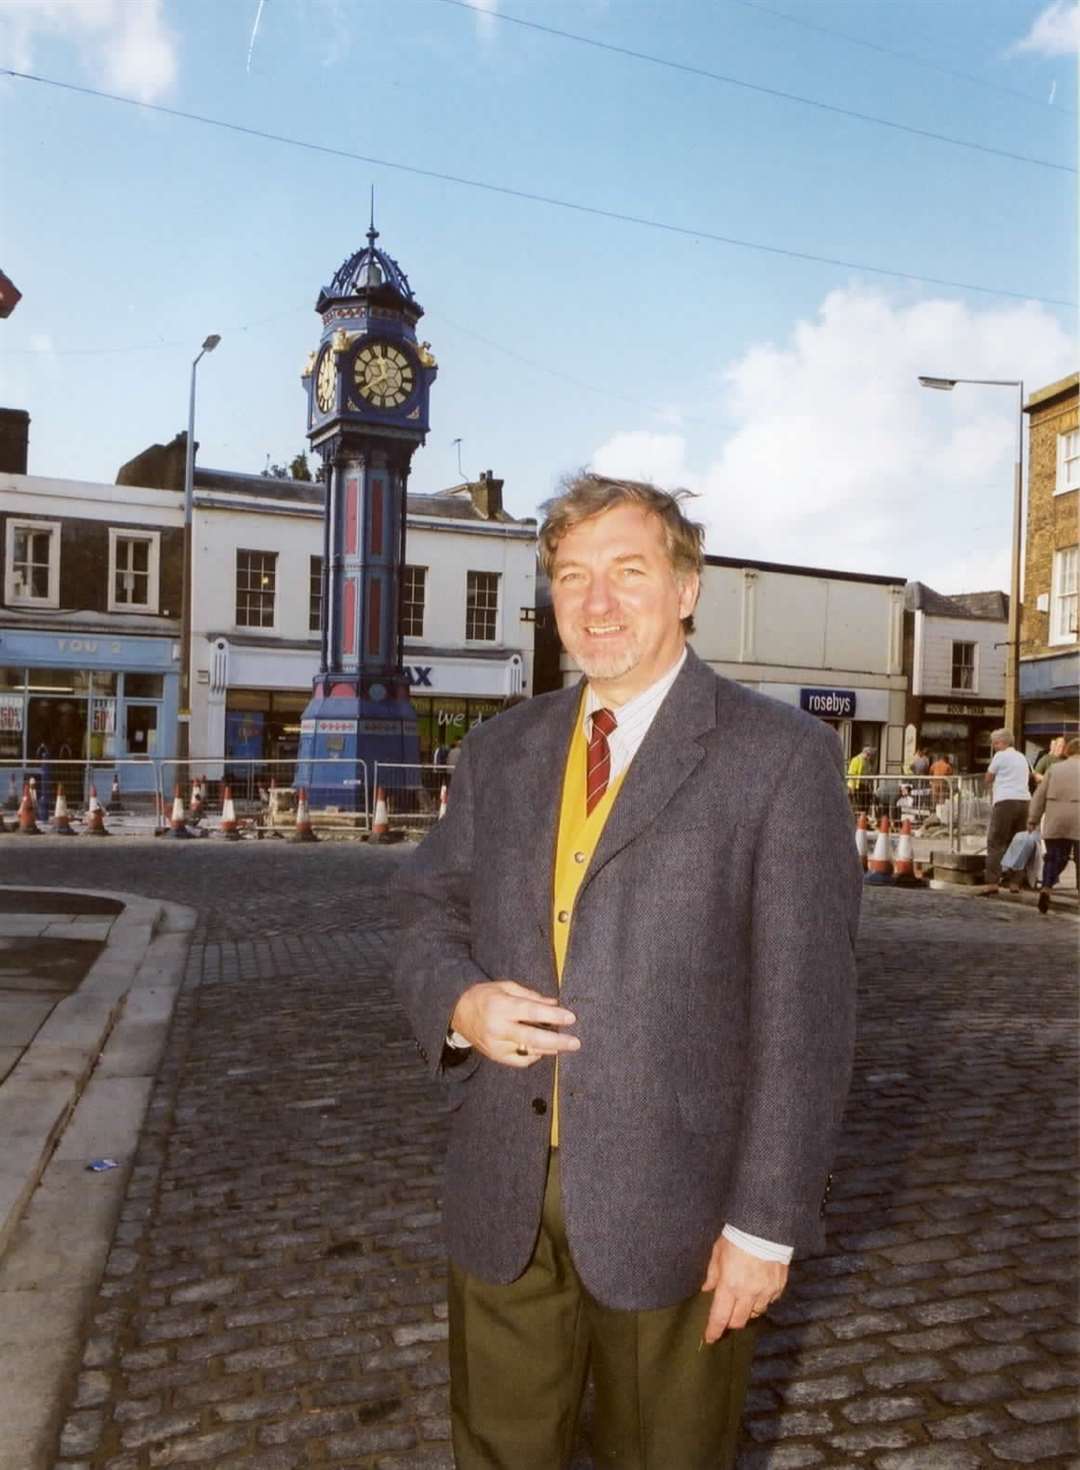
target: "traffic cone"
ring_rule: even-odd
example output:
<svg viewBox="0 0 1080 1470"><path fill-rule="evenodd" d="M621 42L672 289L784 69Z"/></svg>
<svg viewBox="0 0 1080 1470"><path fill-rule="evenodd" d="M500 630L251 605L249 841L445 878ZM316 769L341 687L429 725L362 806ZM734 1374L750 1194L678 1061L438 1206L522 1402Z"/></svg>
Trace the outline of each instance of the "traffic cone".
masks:
<svg viewBox="0 0 1080 1470"><path fill-rule="evenodd" d="M889 834L890 826L888 816L882 816L879 822L877 838L872 856L869 859L866 881L871 884L882 885L891 885L893 881L893 867Z"/></svg>
<svg viewBox="0 0 1080 1470"><path fill-rule="evenodd" d="M100 837L106 837L111 835L105 826L104 812L98 799L95 786L91 785L90 794L85 827L82 835L90 835Z"/></svg>
<svg viewBox="0 0 1080 1470"><path fill-rule="evenodd" d="M377 787L374 813L371 831L368 840L374 843L384 843L390 841L390 834L388 810L383 787Z"/></svg>
<svg viewBox="0 0 1080 1470"><path fill-rule="evenodd" d="M231 841L241 840L230 786L224 786L223 793L222 816L220 827L222 836Z"/></svg>
<svg viewBox="0 0 1080 1470"><path fill-rule="evenodd" d="M31 795L31 783L27 781L24 785L23 797L19 809L19 817L18 832L22 835L40 835L40 830L36 822L36 806Z"/></svg>
<svg viewBox="0 0 1080 1470"><path fill-rule="evenodd" d="M894 878L897 886L914 887L924 887L922 880L916 876L912 835L911 822L909 818L903 818L901 826L901 832L898 840L894 863Z"/></svg>
<svg viewBox="0 0 1080 1470"><path fill-rule="evenodd" d="M438 820L442 820L446 814L448 805L448 786L444 783L440 789L440 793L438 813Z"/></svg>
<svg viewBox="0 0 1080 1470"><path fill-rule="evenodd" d="M114 772L111 787L110 798L106 808L109 813L122 814L125 810L122 803L118 772Z"/></svg>
<svg viewBox="0 0 1080 1470"><path fill-rule="evenodd" d="M294 842L314 842L319 840L311 824L306 788L300 787L297 794L296 822L294 834L290 840Z"/></svg>
<svg viewBox="0 0 1080 1470"><path fill-rule="evenodd" d="M169 831L166 835L173 839L190 839L192 835L187 828L181 787L178 783L175 788Z"/></svg>
<svg viewBox="0 0 1080 1470"><path fill-rule="evenodd" d="M868 820L865 813L861 813L858 817L856 827L855 838L856 852L863 870L867 872L869 855L868 832Z"/></svg>
<svg viewBox="0 0 1080 1470"><path fill-rule="evenodd" d="M5 810L11 811L17 813L20 806L20 802L14 773L12 772L9 779L9 792L5 804Z"/></svg>
<svg viewBox="0 0 1080 1470"><path fill-rule="evenodd" d="M58 835L76 835L72 827L64 789L62 784L58 784L56 798L54 815L52 823L52 831Z"/></svg>

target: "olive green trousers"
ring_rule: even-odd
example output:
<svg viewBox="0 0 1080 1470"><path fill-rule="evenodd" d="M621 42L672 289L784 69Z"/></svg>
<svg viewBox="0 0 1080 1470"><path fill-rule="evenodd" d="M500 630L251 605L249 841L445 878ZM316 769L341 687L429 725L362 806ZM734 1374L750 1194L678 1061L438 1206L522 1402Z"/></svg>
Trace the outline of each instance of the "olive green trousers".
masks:
<svg viewBox="0 0 1080 1470"><path fill-rule="evenodd" d="M588 1373L592 1372L596 1398L590 1434L594 1466L624 1470L726 1470L733 1464L757 1326L727 1333L717 1344L701 1346L712 1294L701 1294L669 1308L625 1312L604 1307L582 1285L569 1254L561 1205L557 1149L552 1151L540 1232L532 1260L523 1275L509 1285L491 1286L451 1265L449 1291L452 1435L457 1470L559 1470L570 1461Z"/></svg>

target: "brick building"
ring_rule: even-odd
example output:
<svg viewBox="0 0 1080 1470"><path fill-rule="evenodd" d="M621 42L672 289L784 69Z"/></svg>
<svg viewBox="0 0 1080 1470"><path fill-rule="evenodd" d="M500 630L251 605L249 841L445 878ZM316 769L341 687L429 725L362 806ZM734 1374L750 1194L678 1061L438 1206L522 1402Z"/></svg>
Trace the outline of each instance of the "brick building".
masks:
<svg viewBox="0 0 1080 1470"><path fill-rule="evenodd" d="M1046 747L1053 734L1080 732L1077 703L1080 692L1080 640L1078 636L1078 552L1080 501L1080 374L1076 373L1030 394L1024 410L1029 416L1029 465L1024 594L1020 636L1020 687L1025 740L1029 754Z"/></svg>

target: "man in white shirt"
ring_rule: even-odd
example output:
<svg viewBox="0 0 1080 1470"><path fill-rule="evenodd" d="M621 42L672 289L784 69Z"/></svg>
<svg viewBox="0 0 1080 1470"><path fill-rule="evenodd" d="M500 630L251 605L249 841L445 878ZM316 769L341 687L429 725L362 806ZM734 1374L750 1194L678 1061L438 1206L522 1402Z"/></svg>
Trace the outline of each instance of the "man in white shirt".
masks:
<svg viewBox="0 0 1080 1470"><path fill-rule="evenodd" d="M984 785L992 790L992 808L988 828L985 873L987 897L999 892L1001 872L1001 859L1013 836L1026 829L1029 807L1029 786L1031 771L1027 760L1016 748L1012 731L1002 728L991 733L991 747L994 753L984 777Z"/></svg>

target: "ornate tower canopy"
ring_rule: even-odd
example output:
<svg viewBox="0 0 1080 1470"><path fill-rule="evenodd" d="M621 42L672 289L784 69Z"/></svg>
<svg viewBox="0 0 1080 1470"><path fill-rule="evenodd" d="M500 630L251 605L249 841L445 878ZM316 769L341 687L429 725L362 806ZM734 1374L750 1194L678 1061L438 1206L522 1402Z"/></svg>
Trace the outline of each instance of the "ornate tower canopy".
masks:
<svg viewBox="0 0 1080 1470"><path fill-rule="evenodd" d="M403 308L414 322L424 313L413 292L406 275L395 260L375 244L380 235L372 223L367 233L367 244L347 259L338 270L329 285L322 288L316 307L317 312L323 313L334 303L350 297Z"/></svg>

